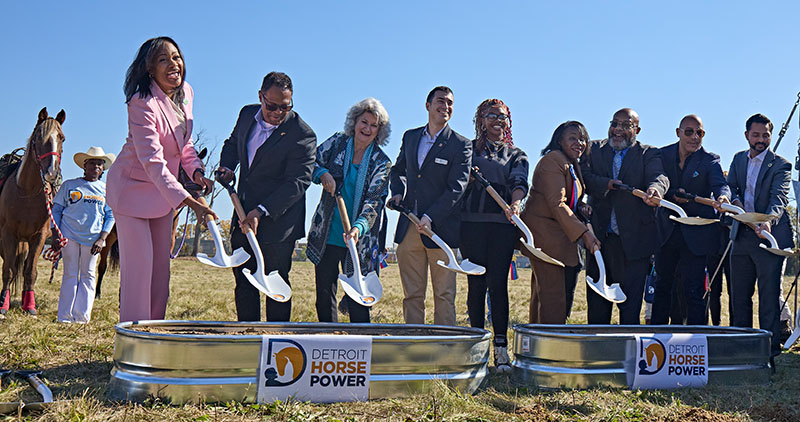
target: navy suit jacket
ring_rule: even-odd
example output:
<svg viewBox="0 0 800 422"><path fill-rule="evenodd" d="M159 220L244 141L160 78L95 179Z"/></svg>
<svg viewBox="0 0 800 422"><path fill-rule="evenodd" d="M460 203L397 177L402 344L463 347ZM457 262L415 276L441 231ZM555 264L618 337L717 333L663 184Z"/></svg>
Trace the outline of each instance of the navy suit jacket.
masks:
<svg viewBox="0 0 800 422"><path fill-rule="evenodd" d="M774 216L772 221L771 232L776 239L780 248L790 248L794 246L791 224L786 209L791 183L791 164L785 159L767 150L757 178L755 191L754 206L756 212L767 214ZM743 205L747 179L747 170L749 149L738 153L734 156L728 175L728 182L734 199L739 199ZM744 254L752 251L760 243L768 243L758 237L750 230L739 226L736 239L735 254ZM737 231L738 222L734 222L734 227L731 231Z"/></svg>
<svg viewBox="0 0 800 422"><path fill-rule="evenodd" d="M472 152L471 141L454 131L447 125L441 132L426 156L421 167L418 166L418 147L425 126L406 131L403 136L401 148L397 159L390 172L390 182L391 196L403 195L402 205L412 211L416 208L416 215L421 218L426 213L432 221L432 230L452 248L458 248L460 240L460 202L469 180ZM408 230L410 220L402 215L398 221L394 242L399 244ZM427 236L422 236L422 240L427 248L438 248Z"/></svg>
<svg viewBox="0 0 800 422"><path fill-rule="evenodd" d="M655 220L655 210L630 193L617 190L607 190L608 183L613 177L613 164L614 152L607 140L590 142L589 154L581 159L581 168L589 197L589 204L593 209L591 220L597 238L603 243L606 237L612 209L615 211L622 245L627 259L637 259L646 258L653 254L659 245L658 236ZM617 178L627 185L645 191L652 186L664 197L669 186L669 181L664 174L659 149L635 141L625 155Z"/></svg>
<svg viewBox="0 0 800 422"><path fill-rule="evenodd" d="M702 147L697 151L686 158L683 173L679 167L679 145L677 141L676 143L660 148L663 168L669 180L669 188L665 199L675 202L674 195L680 188L689 193L708 198L712 196L716 198L723 195L730 198L731 194L723 173L718 155L708 152ZM659 208L657 212L660 233L662 244L668 240L676 225L679 225L685 242L692 254L697 255L706 255L718 252L720 244L719 229L716 225L693 226L680 224L668 218L675 213L665 208ZM718 218L716 211L711 207L691 201L687 203L678 203L686 212L690 216L695 216L712 219Z"/></svg>

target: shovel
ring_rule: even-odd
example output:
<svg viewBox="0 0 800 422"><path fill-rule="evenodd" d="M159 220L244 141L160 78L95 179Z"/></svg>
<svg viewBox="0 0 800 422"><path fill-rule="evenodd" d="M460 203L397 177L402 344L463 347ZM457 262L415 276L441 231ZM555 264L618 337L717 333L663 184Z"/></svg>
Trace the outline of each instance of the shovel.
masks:
<svg viewBox="0 0 800 422"><path fill-rule="evenodd" d="M655 200L659 206L666 208L678 214L678 217L670 214L669 218L682 224L691 225L707 225L717 223L719 220L696 217L689 217L680 206L665 199L655 198ZM648 195L643 191L624 184L615 184L614 186L620 190L628 192L644 200Z"/></svg>
<svg viewBox="0 0 800 422"><path fill-rule="evenodd" d="M200 262L214 267L223 268L230 268L239 266L246 262L251 257L243 248L239 248L234 251L232 255L227 255L223 243L218 227L212 216L206 215L207 225L214 241L215 247L215 254L213 258L203 253L198 253L196 257Z"/></svg>
<svg viewBox="0 0 800 422"><path fill-rule="evenodd" d="M277 270L272 271L269 275L265 275L265 268L263 255L255 235L249 227L243 230L254 253L257 264L256 274L252 274L248 268L242 269L243 274L250 283L269 298L279 302L287 302L292 296L291 288L283 279L280 275ZM227 189L240 222L245 219L246 215L236 192L231 183L225 183L217 177L217 181Z"/></svg>
<svg viewBox="0 0 800 422"><path fill-rule="evenodd" d="M732 204L724 203L720 207L732 213L732 218L745 224L755 231L757 229L755 221L765 222L770 220L774 217L765 214L757 213L749 213L740 207ZM773 254L786 257L796 255L796 252L790 249L780 249L776 240L772 234L762 230L762 236L770 243L770 247L760 243L758 246ZM692 199L701 204L709 206L714 206L714 200L707 198L699 197L695 195L683 193L682 195L689 199ZM767 217L765 220L760 216Z"/></svg>
<svg viewBox="0 0 800 422"><path fill-rule="evenodd" d="M523 232L524 238L519 239L522 243L531 254L543 262L562 267L564 267L563 263L549 256L539 248L535 248L533 236L531 232L518 215L512 215L512 222ZM476 180L483 185L486 190L504 211L511 209L505 201L496 191L491 185L489 181L481 174L479 168L476 166L472 168L472 172Z"/></svg>
<svg viewBox="0 0 800 422"><path fill-rule="evenodd" d="M450 247L437 235L429 227L423 226L423 232L437 244L446 254L448 258L448 263L446 264L442 261L438 259L437 264L449 270L466 275L482 275L486 271L484 267L470 262L468 259L465 259L459 264L456 259L455 255ZM420 221L415 215L405 208L390 201L388 207L404 214L410 221L416 225L420 225Z"/></svg>
<svg viewBox="0 0 800 422"><path fill-rule="evenodd" d="M759 224L773 219L772 216L765 214L753 212L749 213L737 206L727 203L722 203L721 208L733 214L731 218L743 223ZM700 197L696 195L684 192L677 192L676 195L686 199L693 200L698 203L709 206L714 206L714 200L709 198Z"/></svg>
<svg viewBox="0 0 800 422"><path fill-rule="evenodd" d="M610 285L606 284L607 277L603 258L599 248L593 251L599 272L599 277L596 282L586 274L586 281L588 286L596 293L612 303L623 303L627 298L619 283L614 283ZM580 212L575 213L586 225L589 231L594 234L593 228L587 217Z"/></svg>
<svg viewBox="0 0 800 422"><path fill-rule="evenodd" d="M354 238L347 238L346 242L352 261L354 269L353 275L349 277L345 274L339 274L338 278L341 282L345 293L358 304L370 307L376 304L382 296L383 292L383 287L375 271L369 272L366 276L362 276L360 268L360 263ZM345 235L349 232L351 227L345 203L341 195L337 194L336 199Z"/></svg>

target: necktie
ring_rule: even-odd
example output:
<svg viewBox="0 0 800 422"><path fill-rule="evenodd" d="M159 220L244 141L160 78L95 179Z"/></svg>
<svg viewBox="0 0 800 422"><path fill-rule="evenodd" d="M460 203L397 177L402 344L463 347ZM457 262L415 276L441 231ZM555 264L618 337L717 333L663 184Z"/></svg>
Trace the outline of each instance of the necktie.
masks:
<svg viewBox="0 0 800 422"><path fill-rule="evenodd" d="M619 173L622 163L622 151L615 151L615 152L612 164L612 168L613 178L616 179L619 177ZM619 235L619 230L615 212L612 206L612 211L608 231Z"/></svg>

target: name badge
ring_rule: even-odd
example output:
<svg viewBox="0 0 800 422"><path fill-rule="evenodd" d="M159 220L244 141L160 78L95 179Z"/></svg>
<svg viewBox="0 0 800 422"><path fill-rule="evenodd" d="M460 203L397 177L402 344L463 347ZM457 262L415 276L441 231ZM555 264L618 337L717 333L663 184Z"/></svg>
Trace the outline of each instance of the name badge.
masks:
<svg viewBox="0 0 800 422"><path fill-rule="evenodd" d="M448 160L440 158L435 158L434 162L437 164L443 165L447 165L448 164Z"/></svg>

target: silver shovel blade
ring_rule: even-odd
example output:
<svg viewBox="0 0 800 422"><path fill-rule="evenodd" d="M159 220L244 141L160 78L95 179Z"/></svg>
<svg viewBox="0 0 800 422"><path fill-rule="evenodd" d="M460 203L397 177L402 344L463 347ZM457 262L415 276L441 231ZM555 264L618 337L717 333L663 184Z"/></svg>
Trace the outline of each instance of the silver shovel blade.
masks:
<svg viewBox="0 0 800 422"><path fill-rule="evenodd" d="M252 274L249 269L246 268L242 270L244 276L251 284L268 297L279 302L285 302L291 299L292 294L291 289L276 270L266 276L262 273Z"/></svg>
<svg viewBox="0 0 800 422"><path fill-rule="evenodd" d="M604 262L600 250L595 250L594 255L600 274L599 280L595 281L587 275L586 278L587 285L598 294L607 300L613 303L621 303L627 299L618 282L610 285L606 284L606 274Z"/></svg>
<svg viewBox="0 0 800 422"><path fill-rule="evenodd" d="M565 266L562 262L551 257L544 252L540 249L526 242L521 237L520 240L527 250L537 258L543 262L561 267Z"/></svg>
<svg viewBox="0 0 800 422"><path fill-rule="evenodd" d="M383 292L383 287L376 273L373 271L363 277L365 291L360 291L360 283L355 274L350 277L340 273L338 279L342 283L342 287L346 294L357 303L364 306L370 307L376 304L382 296Z"/></svg>
<svg viewBox="0 0 800 422"><path fill-rule="evenodd" d="M669 218L679 223L687 225L692 225L696 226L713 224L718 222L720 220L697 217L693 217L689 216L685 217L677 217L673 215L670 215Z"/></svg>
<svg viewBox="0 0 800 422"><path fill-rule="evenodd" d="M216 256L212 258L203 253L198 253L196 256L199 261L204 264L220 268L230 268L237 267L245 263L251 256L242 248L237 248L230 256L224 255L224 252L218 252Z"/></svg>
<svg viewBox="0 0 800 422"><path fill-rule="evenodd" d="M767 246L763 244L759 244L760 247L771 253L779 256L788 257L795 255L795 252L789 249L783 249L768 247Z"/></svg>
<svg viewBox="0 0 800 422"><path fill-rule="evenodd" d="M472 263L467 259L465 259L459 264L453 260L448 264L440 260L437 261L437 264L446 269L459 273L467 275L480 275L484 274L486 270L485 267Z"/></svg>

